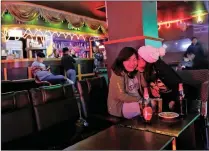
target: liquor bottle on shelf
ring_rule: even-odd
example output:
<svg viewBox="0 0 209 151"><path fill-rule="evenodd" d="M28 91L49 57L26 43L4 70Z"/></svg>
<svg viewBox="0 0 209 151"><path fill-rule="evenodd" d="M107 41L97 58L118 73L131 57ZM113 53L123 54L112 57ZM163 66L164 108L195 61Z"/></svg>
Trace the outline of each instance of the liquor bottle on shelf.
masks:
<svg viewBox="0 0 209 151"><path fill-rule="evenodd" d="M185 98L184 89L183 88L183 84L181 83L179 83L179 96L180 110L180 116L183 117L187 115L187 100Z"/></svg>
<svg viewBox="0 0 209 151"><path fill-rule="evenodd" d="M153 112L152 109L149 104L150 104L150 100L148 90L149 89L145 87L144 90L144 95L143 96L144 98L142 102L142 114L145 121L146 122L150 122L150 121L152 117Z"/></svg>
<svg viewBox="0 0 209 151"><path fill-rule="evenodd" d="M88 41L87 44L87 49L91 48L90 47Z"/></svg>

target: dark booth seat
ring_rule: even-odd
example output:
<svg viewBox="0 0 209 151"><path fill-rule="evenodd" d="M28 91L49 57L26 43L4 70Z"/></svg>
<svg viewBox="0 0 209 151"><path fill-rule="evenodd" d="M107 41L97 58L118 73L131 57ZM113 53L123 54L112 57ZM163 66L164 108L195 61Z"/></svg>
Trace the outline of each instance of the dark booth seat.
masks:
<svg viewBox="0 0 209 151"><path fill-rule="evenodd" d="M15 80L9 81L11 80L1 81L2 86L1 84L1 87L2 93L11 92L11 91L15 91L30 90L32 88L37 88L46 84L37 84L34 79L23 79L21 80Z"/></svg>
<svg viewBox="0 0 209 151"><path fill-rule="evenodd" d="M52 86L48 86L34 89L30 90L35 113L35 118L37 122L37 126L39 133L38 139L37 140L40 145L39 148L44 149L62 149L62 146L68 145L69 146L71 142L71 138L75 135L76 129L75 124L78 119L78 115L79 115L78 109L77 102L74 96L73 90L71 85L64 85L66 86L59 85L56 85Z"/></svg>
<svg viewBox="0 0 209 151"><path fill-rule="evenodd" d="M1 95L1 110L2 114L1 119L1 126L2 130L1 133L2 149L36 149L34 148L33 147L35 142L30 139L35 131L36 125L35 127L35 122L33 116L33 110L31 105L30 102L28 91L19 91L17 92L13 92L5 93Z"/></svg>
<svg viewBox="0 0 209 151"><path fill-rule="evenodd" d="M52 86L47 86L38 88L34 88L29 91L21 91L11 92L2 94L2 122L1 120L2 128L2 149L13 149L17 150L30 149L40 150L45 149L63 149L68 146L72 144L72 139L75 135L76 131L76 122L78 119L78 115L79 115L77 103L73 90L72 85L56 85ZM30 92L31 97L29 97L29 92Z"/></svg>
<svg viewBox="0 0 209 151"><path fill-rule="evenodd" d="M197 97L200 101L201 99L201 106L200 110L201 116L198 124L198 129L202 130L201 131L202 136L205 148L206 149L208 150L209 148L209 122L208 124L209 114L208 110L209 106L209 102L208 104L209 97L208 92L209 94L209 70L205 69L203 70L187 70L179 71L177 72L182 79L184 83L191 85L194 87L196 87L198 91L195 93L197 93ZM195 92L192 92L189 94L194 95Z"/></svg>

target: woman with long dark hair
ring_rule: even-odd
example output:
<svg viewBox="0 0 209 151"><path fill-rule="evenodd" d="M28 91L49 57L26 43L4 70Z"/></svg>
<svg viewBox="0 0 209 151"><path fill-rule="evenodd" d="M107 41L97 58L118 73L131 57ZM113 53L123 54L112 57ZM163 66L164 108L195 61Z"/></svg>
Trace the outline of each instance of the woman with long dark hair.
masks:
<svg viewBox="0 0 209 151"><path fill-rule="evenodd" d="M116 59L115 60L112 66L112 70L109 87L108 102L108 110L110 114L115 116L128 118L128 119L136 116L140 114L140 108L139 104L142 100L143 99L139 94L138 89L139 91L139 82L136 76L137 73L138 57L137 51L134 48L130 47L124 47L120 52Z"/></svg>

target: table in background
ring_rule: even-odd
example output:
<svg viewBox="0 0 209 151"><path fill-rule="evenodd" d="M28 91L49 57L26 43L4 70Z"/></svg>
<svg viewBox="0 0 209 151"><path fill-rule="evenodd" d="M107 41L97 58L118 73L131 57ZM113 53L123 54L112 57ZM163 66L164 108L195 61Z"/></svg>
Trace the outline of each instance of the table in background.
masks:
<svg viewBox="0 0 209 151"><path fill-rule="evenodd" d="M84 140L75 144L75 145L69 147L64 150L161 150L168 146L172 141L173 137L166 136L164 135L156 134L149 132L142 131L138 131L131 129L124 128L124 127L113 126L109 128Z"/></svg>
<svg viewBox="0 0 209 151"><path fill-rule="evenodd" d="M200 115L198 114L188 114L184 119L180 118L178 118L175 120L170 121L166 120L162 120L157 116L159 115L154 115L152 119L150 124L146 124L143 122L141 117L137 117L130 120L127 120L119 124L119 125L123 127L127 127L132 129L136 129L144 131L152 132L154 133L161 134L169 136L174 137L173 141L172 142L172 149L175 150L176 150L176 138L186 129L190 126L192 126L195 121L196 120L197 120Z"/></svg>

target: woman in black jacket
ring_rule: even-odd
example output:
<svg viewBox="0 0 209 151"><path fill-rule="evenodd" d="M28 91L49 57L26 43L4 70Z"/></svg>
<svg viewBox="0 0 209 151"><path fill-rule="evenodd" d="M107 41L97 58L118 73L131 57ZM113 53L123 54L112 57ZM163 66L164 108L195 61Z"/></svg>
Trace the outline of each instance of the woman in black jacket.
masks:
<svg viewBox="0 0 209 151"><path fill-rule="evenodd" d="M180 108L179 109L178 95L179 97L178 87L179 83L182 83L182 80L180 76L168 65L159 57L161 57L165 55L165 49L163 48L156 48L149 46L143 46L138 50L139 58L138 68L143 68L144 70L144 77L146 81L150 91L151 97L155 98L159 97L163 99L163 110L166 111L170 110L174 110L178 112ZM188 91L194 90L191 86L184 84L184 88L185 96L188 97L193 97L190 95L188 95Z"/></svg>

